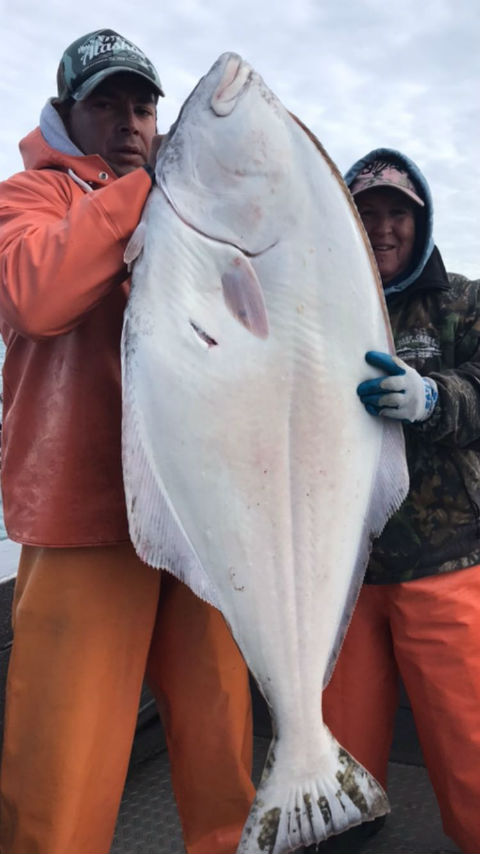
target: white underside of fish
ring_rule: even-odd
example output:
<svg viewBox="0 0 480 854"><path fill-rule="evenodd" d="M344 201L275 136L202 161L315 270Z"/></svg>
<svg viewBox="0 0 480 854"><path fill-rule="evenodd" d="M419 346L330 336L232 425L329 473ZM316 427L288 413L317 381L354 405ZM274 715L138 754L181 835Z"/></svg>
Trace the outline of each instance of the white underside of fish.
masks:
<svg viewBox="0 0 480 854"><path fill-rule="evenodd" d="M125 319L122 347L124 400L123 429L124 477L132 541L141 558L155 567L167 568L222 612L271 709L275 733L265 771L238 850L239 854L280 854L313 843L388 811L386 796L376 781L337 743L321 719L321 693L335 662L365 570L371 536L378 534L406 494L407 482L401 426L367 415L354 390L370 369L363 367L366 350L393 350L386 314L365 241L338 177L301 128L290 119L301 161L309 157L315 166L293 203L294 214L267 251L249 259L233 245L202 235L179 217L161 189L154 189L144 211L145 244L134 268L132 292ZM254 320L242 321L233 278L233 297L224 284L242 264L251 265L261 286L263 308L246 299Z"/></svg>

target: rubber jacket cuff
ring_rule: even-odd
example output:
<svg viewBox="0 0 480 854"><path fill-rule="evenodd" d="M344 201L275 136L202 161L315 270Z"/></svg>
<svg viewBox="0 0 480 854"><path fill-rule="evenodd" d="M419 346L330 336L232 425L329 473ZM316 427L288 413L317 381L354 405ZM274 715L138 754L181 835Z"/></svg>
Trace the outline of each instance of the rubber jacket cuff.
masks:
<svg viewBox="0 0 480 854"><path fill-rule="evenodd" d="M423 377L423 380L425 388L425 416L422 420L428 420L432 415L438 400L438 388L436 382L432 378Z"/></svg>

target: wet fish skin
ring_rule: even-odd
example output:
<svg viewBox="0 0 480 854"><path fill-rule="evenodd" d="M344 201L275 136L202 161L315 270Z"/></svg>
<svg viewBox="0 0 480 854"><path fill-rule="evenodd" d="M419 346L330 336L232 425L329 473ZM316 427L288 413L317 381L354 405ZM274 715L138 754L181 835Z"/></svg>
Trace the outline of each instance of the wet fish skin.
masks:
<svg viewBox="0 0 480 854"><path fill-rule="evenodd" d="M157 156L157 188L152 191L138 232L126 254L130 263L137 254L122 341L124 400L124 477L132 541L143 560L173 572L198 594L222 610L271 710L275 733L261 783L238 849L239 854L284 854L387 812L388 804L382 788L333 738L321 718L321 692L332 671L361 582L371 540L404 498L408 487L401 426L367 416L355 393L366 349L394 351L381 288L359 218L334 165L307 131L284 108L252 68L235 54L222 55L191 95Z"/></svg>

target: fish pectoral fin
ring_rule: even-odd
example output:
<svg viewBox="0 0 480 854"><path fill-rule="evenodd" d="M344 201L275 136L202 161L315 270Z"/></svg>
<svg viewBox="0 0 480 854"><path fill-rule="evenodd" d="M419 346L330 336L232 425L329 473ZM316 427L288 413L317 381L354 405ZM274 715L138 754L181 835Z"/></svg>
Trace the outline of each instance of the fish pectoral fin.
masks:
<svg viewBox="0 0 480 854"><path fill-rule="evenodd" d="M237 255L221 277L224 299L229 310L240 323L255 336L265 340L268 336L269 332L267 312L262 289L256 273L250 261L243 255Z"/></svg>
<svg viewBox="0 0 480 854"><path fill-rule="evenodd" d="M141 253L143 249L146 231L146 223L142 220L137 226L130 238L124 252L124 263L128 266L130 271L131 266Z"/></svg>

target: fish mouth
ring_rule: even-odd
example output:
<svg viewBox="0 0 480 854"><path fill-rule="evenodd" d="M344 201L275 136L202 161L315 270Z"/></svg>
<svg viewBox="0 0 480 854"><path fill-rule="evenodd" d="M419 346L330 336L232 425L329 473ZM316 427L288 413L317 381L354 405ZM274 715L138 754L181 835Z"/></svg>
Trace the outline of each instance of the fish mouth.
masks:
<svg viewBox="0 0 480 854"><path fill-rule="evenodd" d="M249 64L237 54L229 54L217 60L217 64L225 61L221 79L210 99L210 108L217 116L221 117L229 115L251 83L255 73ZM197 90L201 89L205 78L201 78L187 100L182 106L177 118L162 141L162 148L171 140L181 122L185 109Z"/></svg>
<svg viewBox="0 0 480 854"><path fill-rule="evenodd" d="M166 200L178 218L189 228L201 236L206 239L232 248L238 251L249 258L256 258L261 256L273 248L278 244L279 240L277 239L270 244L257 251L250 251L244 247L231 241L206 233L193 224L182 215L175 204L166 186L163 175L160 175L160 181L156 184L162 192Z"/></svg>
<svg viewBox="0 0 480 854"><path fill-rule="evenodd" d="M250 84L253 75L253 71L250 65L246 62L237 54L231 54L226 60L221 79L212 96L210 102L210 106L214 113L220 117L223 117L230 114L243 94Z"/></svg>
<svg viewBox="0 0 480 854"><path fill-rule="evenodd" d="M232 53L223 55L217 62L222 66L220 79L209 101L210 109L221 118L227 116L231 113L251 84L255 77L255 73L250 65L237 54ZM255 251L249 251L246 247L221 237L206 233L182 215L169 191L165 174L162 170L157 176L157 185L163 193L165 198L178 218L188 227L204 238L229 247L238 251L249 258L257 258L276 246L279 241L278 238L260 249ZM164 151L173 138L181 122L184 110L193 93L181 108L179 116L163 139L157 157ZM204 77L197 84L197 89L201 87Z"/></svg>

